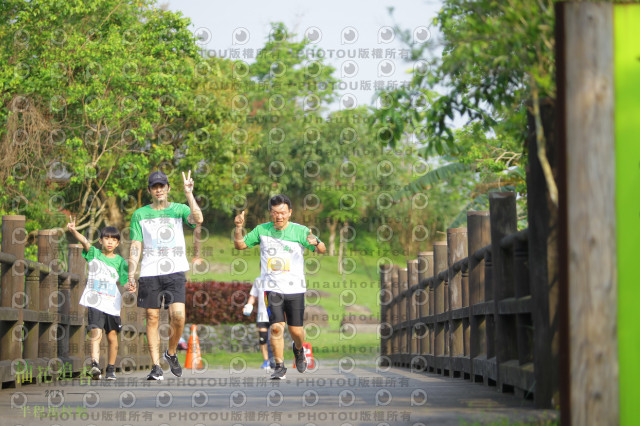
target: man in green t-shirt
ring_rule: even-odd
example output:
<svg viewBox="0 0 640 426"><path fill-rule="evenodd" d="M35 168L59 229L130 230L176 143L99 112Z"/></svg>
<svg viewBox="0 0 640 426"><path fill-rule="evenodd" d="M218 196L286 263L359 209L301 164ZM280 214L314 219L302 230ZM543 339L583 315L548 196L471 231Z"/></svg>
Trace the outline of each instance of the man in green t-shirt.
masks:
<svg viewBox="0 0 640 426"><path fill-rule="evenodd" d="M276 195L269 200L269 211L273 222L259 225L243 237L243 229L245 220L244 211L234 219L235 227L234 248L241 250L260 244L262 286L266 293L267 304L270 311L269 318L271 335L270 341L276 365L271 379L285 379L286 370L283 357L284 347L284 327L286 322L293 341L293 350L296 366L299 372L305 372L307 364L303 349L304 337L303 319L304 313L304 299L306 288L303 253L305 248L323 254L327 251L325 245L305 226L289 221L292 211L290 199L284 195Z"/></svg>
<svg viewBox="0 0 640 426"><path fill-rule="evenodd" d="M168 363L173 374L179 378L183 373L176 354L177 346L183 331L185 320L185 271L189 271L189 265L186 255L186 248L182 225L186 224L192 228L203 222L203 216L193 194L194 183L190 171L186 177L183 171L184 191L189 205L169 202L168 195L171 189L166 175L160 171L155 171L148 178L148 190L152 198L152 204L137 209L132 216L130 231L131 245L130 249L128 287L131 292L135 291L137 286L135 275L140 258L142 254L137 302L137 306L145 309L147 324L146 328L149 351L154 366L146 379L151 380L163 380L163 371L159 364L159 311L162 306L169 311L171 332L168 347L163 356Z"/></svg>

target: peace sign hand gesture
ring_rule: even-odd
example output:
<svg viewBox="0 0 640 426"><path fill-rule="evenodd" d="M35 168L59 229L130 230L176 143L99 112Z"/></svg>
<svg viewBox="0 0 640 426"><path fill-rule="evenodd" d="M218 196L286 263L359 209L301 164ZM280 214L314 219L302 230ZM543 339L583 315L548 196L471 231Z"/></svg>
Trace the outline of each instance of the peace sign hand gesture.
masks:
<svg viewBox="0 0 640 426"><path fill-rule="evenodd" d="M67 223L67 229L71 231L75 231L76 229L76 218L75 218L72 216L70 216L69 219L69 223Z"/></svg>
<svg viewBox="0 0 640 426"><path fill-rule="evenodd" d="M184 172L182 172L183 181L184 185L184 190L186 194L192 193L194 188L194 181L191 177L191 170L189 170L187 175L186 177Z"/></svg>

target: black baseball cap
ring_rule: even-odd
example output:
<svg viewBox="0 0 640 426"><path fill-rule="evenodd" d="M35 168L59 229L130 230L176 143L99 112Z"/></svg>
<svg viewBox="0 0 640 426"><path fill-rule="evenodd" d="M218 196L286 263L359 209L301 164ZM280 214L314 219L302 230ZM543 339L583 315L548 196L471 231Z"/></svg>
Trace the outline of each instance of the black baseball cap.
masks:
<svg viewBox="0 0 640 426"><path fill-rule="evenodd" d="M151 173L148 179L148 186L150 187L156 184L170 185L167 177L166 174L161 171L156 171Z"/></svg>

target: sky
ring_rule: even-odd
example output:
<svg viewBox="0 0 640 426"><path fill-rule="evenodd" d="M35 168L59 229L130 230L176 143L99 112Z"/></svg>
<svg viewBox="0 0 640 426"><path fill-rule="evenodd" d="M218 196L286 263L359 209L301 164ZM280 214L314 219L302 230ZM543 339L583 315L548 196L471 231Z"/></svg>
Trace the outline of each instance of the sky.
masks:
<svg viewBox="0 0 640 426"><path fill-rule="evenodd" d="M410 80L410 71L416 67L425 67L424 62L409 62L403 59L408 53L407 47L402 44L394 30L396 26L409 30L415 42L423 42L437 37L432 28L432 21L440 7L440 2L431 0L388 0L350 1L328 0L308 2L289 0L274 1L204 0L174 0L166 4L170 10L180 11L192 21L191 29L199 38L199 45L205 55L224 57L251 63L269 36L272 22L283 22L291 32L296 33L295 40L301 40L305 34L316 46L324 51L325 60L336 69L335 76L345 82L338 89L339 96L332 108L345 109L363 105L376 105L375 92L377 88L403 84ZM302 62L311 62L316 58L309 56ZM393 15L389 13L389 5L393 5Z"/></svg>

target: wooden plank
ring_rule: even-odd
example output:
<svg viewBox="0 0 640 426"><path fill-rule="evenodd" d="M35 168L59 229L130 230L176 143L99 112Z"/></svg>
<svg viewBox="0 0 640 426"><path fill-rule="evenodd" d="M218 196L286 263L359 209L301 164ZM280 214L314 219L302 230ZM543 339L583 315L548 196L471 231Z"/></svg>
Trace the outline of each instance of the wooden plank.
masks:
<svg viewBox="0 0 640 426"><path fill-rule="evenodd" d="M561 276L561 309L565 309L568 319L561 328L560 342L567 341L569 359L560 368L560 374L568 374L568 389L563 388L563 395L569 402L568 407L563 400L562 424L597 425L619 424L618 356L617 349L617 296L615 196L613 58L613 20L612 5L605 3L562 3L558 4L561 30L558 79L559 83L559 116L563 122L560 141L561 145L560 202L560 261L567 261L567 267Z"/></svg>
<svg viewBox="0 0 640 426"><path fill-rule="evenodd" d="M465 318L465 319L469 317L469 307L461 307L463 308L456 309L451 311L451 319L454 320L459 320Z"/></svg>
<svg viewBox="0 0 640 426"><path fill-rule="evenodd" d="M18 321L19 316L20 314L20 310L18 309L13 308L9 307L0 307L0 321L14 322Z"/></svg>
<svg viewBox="0 0 640 426"><path fill-rule="evenodd" d="M533 391L535 382L534 379L534 367L533 363L519 364L518 360L512 360L500 364L499 368L501 381L508 385L513 386L529 393Z"/></svg>
<svg viewBox="0 0 640 426"><path fill-rule="evenodd" d="M532 300L531 296L526 296L519 298L510 298L502 300L498 303L498 314L502 315L525 314L530 313L532 309Z"/></svg>
<svg viewBox="0 0 640 426"><path fill-rule="evenodd" d="M489 301L487 302L479 303L470 307L472 316L487 315L493 315L494 311L494 306L493 301Z"/></svg>

